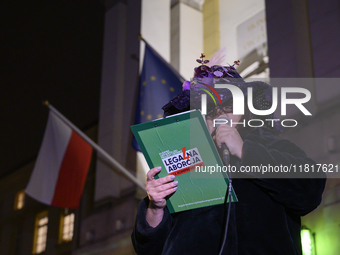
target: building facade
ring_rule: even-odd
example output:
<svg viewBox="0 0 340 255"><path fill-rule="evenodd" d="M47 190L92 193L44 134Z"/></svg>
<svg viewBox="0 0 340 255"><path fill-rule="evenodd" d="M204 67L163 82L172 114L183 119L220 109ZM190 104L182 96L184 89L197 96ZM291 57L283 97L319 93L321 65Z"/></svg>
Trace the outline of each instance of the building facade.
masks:
<svg viewBox="0 0 340 255"><path fill-rule="evenodd" d="M289 117L298 119L299 127L285 130L281 137L289 139L305 150L307 154L318 163L340 165L339 100L340 90L338 84L340 74L338 40L337 32L340 28L340 2L335 0L329 0L321 5L317 0L289 1L277 0L273 1L253 0L236 1L224 0L129 0L123 1L103 0L103 43L98 122L88 123L87 134L120 163L144 182L147 169L143 157L136 154L131 145L132 137L129 126L133 124L138 86L138 75L143 58L143 43L137 40L138 33L166 60L178 70L185 79L190 79L198 57L203 52L210 58L216 50L225 47L227 64L240 59L239 73L247 79L265 79L273 85L282 81L306 85L313 95L309 106L312 110L312 116L308 118L294 114ZM0 255L55 254L100 254L135 254L130 239L138 202L146 194L95 154L91 164L80 206L76 211L46 206L25 195L24 191L34 166L34 159L0 178ZM316 210L302 218L302 225L313 233L315 241L314 254L323 255L337 255L340 248L340 180L335 176L329 176L321 205Z"/></svg>

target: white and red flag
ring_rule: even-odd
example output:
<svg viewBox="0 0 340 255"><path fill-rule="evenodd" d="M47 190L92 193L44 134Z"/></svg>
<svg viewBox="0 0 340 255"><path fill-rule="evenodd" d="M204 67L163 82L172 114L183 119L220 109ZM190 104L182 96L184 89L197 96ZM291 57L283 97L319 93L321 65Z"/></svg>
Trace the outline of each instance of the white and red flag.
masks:
<svg viewBox="0 0 340 255"><path fill-rule="evenodd" d="M26 188L26 193L35 199L43 203L54 206L68 208L77 208L79 205L89 167L91 161L92 147L73 130L51 111L50 111L46 128L42 144L29 182Z"/></svg>

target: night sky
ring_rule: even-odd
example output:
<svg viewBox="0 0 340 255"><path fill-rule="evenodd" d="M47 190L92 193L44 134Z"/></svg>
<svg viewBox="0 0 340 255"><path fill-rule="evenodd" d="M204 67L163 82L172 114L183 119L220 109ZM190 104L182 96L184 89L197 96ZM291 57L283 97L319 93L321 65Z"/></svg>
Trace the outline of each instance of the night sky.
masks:
<svg viewBox="0 0 340 255"><path fill-rule="evenodd" d="M42 105L42 101L47 99L56 108L81 129L85 130L98 122L103 35L105 9L101 1L97 0L67 1L63 0L29 1L10 1L0 2L1 66L0 116L1 124L0 178L14 171L19 167L34 160L37 155L43 137L48 115L48 108Z"/></svg>

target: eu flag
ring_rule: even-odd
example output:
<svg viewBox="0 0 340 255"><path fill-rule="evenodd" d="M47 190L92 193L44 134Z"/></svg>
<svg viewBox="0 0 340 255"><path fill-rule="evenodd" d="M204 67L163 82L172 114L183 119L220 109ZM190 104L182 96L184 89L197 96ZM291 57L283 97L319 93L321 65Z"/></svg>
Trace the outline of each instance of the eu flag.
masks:
<svg viewBox="0 0 340 255"><path fill-rule="evenodd" d="M162 107L182 91L182 84L184 80L172 66L168 63L149 45L145 41L145 51L142 72L140 77L139 92L135 118L135 124L146 122L163 117L163 112ZM140 150L134 138L133 145L136 150Z"/></svg>

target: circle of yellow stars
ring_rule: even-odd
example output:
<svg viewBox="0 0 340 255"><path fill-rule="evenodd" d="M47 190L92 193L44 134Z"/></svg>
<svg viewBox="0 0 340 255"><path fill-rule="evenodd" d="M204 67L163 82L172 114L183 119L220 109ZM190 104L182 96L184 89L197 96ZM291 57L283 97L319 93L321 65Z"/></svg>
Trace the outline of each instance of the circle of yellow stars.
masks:
<svg viewBox="0 0 340 255"><path fill-rule="evenodd" d="M149 114L146 116L147 120L151 120L153 115ZM155 81L156 79L156 77L155 76L151 76L150 79L151 81ZM161 82L162 84L166 84L167 83L165 79L161 79ZM175 91L173 87L169 87L169 89L172 93L173 92ZM142 110L140 113L141 116L144 116L145 114L146 113ZM162 118L163 116L162 114L158 114L157 117L158 118ZM143 81L142 86L146 86L146 81ZM143 96L143 92L141 92L140 96Z"/></svg>

